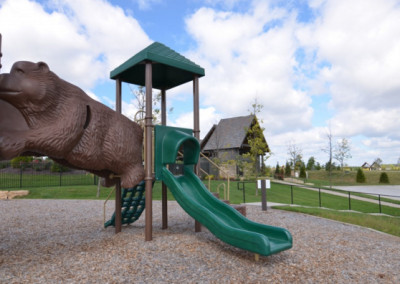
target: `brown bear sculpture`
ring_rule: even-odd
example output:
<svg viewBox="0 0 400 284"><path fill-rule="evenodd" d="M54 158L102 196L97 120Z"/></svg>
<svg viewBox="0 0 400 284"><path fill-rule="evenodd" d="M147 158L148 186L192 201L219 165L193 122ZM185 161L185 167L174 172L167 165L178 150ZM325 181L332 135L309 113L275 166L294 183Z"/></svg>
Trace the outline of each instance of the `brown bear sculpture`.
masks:
<svg viewBox="0 0 400 284"><path fill-rule="evenodd" d="M139 125L91 98L79 88L61 79L49 69L48 65L42 62L36 63L21 61L14 64L9 74L0 74L0 160L10 159L20 155L27 155L48 156L61 164L79 169L83 169L105 178L105 185L110 186L116 183L109 175L113 174L120 176L122 187L133 187L145 177L142 162L142 149L143 131Z"/></svg>

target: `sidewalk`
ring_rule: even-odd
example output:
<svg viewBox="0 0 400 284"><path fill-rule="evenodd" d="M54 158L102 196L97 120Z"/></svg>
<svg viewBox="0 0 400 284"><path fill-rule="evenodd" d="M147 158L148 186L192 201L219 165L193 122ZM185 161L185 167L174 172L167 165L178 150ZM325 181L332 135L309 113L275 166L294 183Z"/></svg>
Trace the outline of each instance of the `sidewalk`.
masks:
<svg viewBox="0 0 400 284"><path fill-rule="evenodd" d="M275 206L290 206L290 204L284 204L280 203L270 202L267 201L267 208L269 208ZM256 206L262 207L260 206L262 206L261 202L254 202L250 203L245 203L245 205ZM296 205L291 205L294 206Z"/></svg>

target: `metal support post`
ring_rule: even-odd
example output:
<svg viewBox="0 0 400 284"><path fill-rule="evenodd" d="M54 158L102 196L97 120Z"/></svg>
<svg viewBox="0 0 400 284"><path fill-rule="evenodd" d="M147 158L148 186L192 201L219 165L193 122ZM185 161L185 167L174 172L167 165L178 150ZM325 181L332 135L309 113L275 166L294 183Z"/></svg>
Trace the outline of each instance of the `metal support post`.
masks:
<svg viewBox="0 0 400 284"><path fill-rule="evenodd" d="M200 124L199 115L199 79L198 75L194 75L193 82L193 104L194 124L194 128L193 133L194 131L194 136L200 143L200 127L199 122ZM195 221L195 232L201 232L201 224L197 221ZM195 171L196 175L199 175L199 162L195 167Z"/></svg>
<svg viewBox="0 0 400 284"><path fill-rule="evenodd" d="M261 193L262 207L262 211L267 211L267 204L266 187L266 182L265 180L261 180Z"/></svg>
<svg viewBox="0 0 400 284"><path fill-rule="evenodd" d="M119 178L117 178L115 194L115 232L116 234L120 232L121 232L122 228L122 211L121 213L122 207L121 184ZM121 86L122 84L120 79L116 79L116 112L121 114L122 110L122 103Z"/></svg>
<svg viewBox="0 0 400 284"><path fill-rule="evenodd" d="M167 187L162 181L162 229L167 229L168 227L168 198ZM166 124L166 93L165 89L161 89L161 124L165 126Z"/></svg>
<svg viewBox="0 0 400 284"><path fill-rule="evenodd" d="M145 241L152 241L152 176L152 128L153 127L152 122L152 62L146 62L145 76L146 92L146 104L145 127L145 209Z"/></svg>
<svg viewBox="0 0 400 284"><path fill-rule="evenodd" d="M121 190L121 183L120 178L117 178L117 181L115 187L115 231L116 234L122 231L122 213L121 209L122 205Z"/></svg>

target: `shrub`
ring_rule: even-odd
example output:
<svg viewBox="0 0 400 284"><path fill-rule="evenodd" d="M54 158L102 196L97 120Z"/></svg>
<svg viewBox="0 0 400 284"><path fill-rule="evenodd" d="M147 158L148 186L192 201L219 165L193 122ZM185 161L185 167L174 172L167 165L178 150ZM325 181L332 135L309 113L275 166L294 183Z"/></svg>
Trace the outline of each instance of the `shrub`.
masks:
<svg viewBox="0 0 400 284"><path fill-rule="evenodd" d="M380 176L379 183L389 184L389 180L388 176L386 172L382 172Z"/></svg>
<svg viewBox="0 0 400 284"><path fill-rule="evenodd" d="M303 165L300 170L300 175L299 176L300 178L304 178L304 180L307 176L306 175L306 170L304 166L305 165Z"/></svg>
<svg viewBox="0 0 400 284"><path fill-rule="evenodd" d="M11 164L12 168L23 168L23 169L27 167L28 163L32 162L33 158L34 157L28 156L20 156L15 158L14 157L11 161Z"/></svg>
<svg viewBox="0 0 400 284"><path fill-rule="evenodd" d="M213 180L214 179L214 175L206 175L205 178L206 179L208 180L209 179Z"/></svg>
<svg viewBox="0 0 400 284"><path fill-rule="evenodd" d="M71 170L67 167L59 164L55 162L51 165L51 172L67 172Z"/></svg>
<svg viewBox="0 0 400 284"><path fill-rule="evenodd" d="M362 169L360 167L357 171L356 180L357 183L364 183L366 182L366 178L364 173Z"/></svg>
<svg viewBox="0 0 400 284"><path fill-rule="evenodd" d="M9 166L9 162L7 161L0 161L0 169L7 168Z"/></svg>

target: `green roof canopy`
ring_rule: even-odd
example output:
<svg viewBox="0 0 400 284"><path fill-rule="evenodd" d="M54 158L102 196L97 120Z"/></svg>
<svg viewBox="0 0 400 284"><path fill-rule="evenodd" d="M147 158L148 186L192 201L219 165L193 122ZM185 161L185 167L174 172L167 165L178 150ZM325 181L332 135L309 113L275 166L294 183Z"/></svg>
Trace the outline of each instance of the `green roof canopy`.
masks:
<svg viewBox="0 0 400 284"><path fill-rule="evenodd" d="M138 85L145 86L145 62L149 61L153 62L152 73L152 87L156 89L163 89L167 90L193 80L193 75L197 75L201 77L205 75L205 70L201 67L163 44L155 42L150 45L110 72L110 79L120 79L121 81Z"/></svg>

